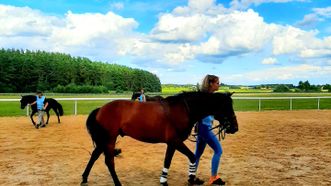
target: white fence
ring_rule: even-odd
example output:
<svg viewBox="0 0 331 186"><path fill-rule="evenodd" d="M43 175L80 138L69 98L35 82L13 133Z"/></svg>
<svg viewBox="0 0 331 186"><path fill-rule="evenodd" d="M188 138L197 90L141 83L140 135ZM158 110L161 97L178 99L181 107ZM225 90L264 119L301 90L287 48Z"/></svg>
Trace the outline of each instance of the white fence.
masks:
<svg viewBox="0 0 331 186"><path fill-rule="evenodd" d="M258 100L258 110L261 111L262 109L262 100L289 100L289 110L292 110L293 108L293 100L298 99L316 99L317 101L316 105L316 109L320 110L320 100L323 99L331 99L331 96L323 96L321 97L233 97L234 100ZM129 100L129 98L53 98L59 101L74 101L74 115L77 115L78 107L78 101L91 101L102 100L106 101L119 100ZM19 99L0 99L0 102L18 102L21 100ZM26 107L26 114L29 115L29 107Z"/></svg>
<svg viewBox="0 0 331 186"><path fill-rule="evenodd" d="M64 101L74 101L74 115L77 115L77 109L78 111L77 104L78 106L77 102L80 101L91 101L102 100L106 101L119 100L129 100L129 98L53 98L59 101L63 100ZM28 111L27 112L28 114Z"/></svg>
<svg viewBox="0 0 331 186"><path fill-rule="evenodd" d="M324 96L322 97L233 97L233 99L242 100L258 100L258 110L261 111L262 105L262 100L289 100L289 110L292 110L293 108L293 100L298 99L316 99L317 101L316 109L320 110L320 100L323 99L331 99L331 96Z"/></svg>
<svg viewBox="0 0 331 186"><path fill-rule="evenodd" d="M129 100L129 98L52 98L58 101L74 101L74 115L77 115L77 109L78 111L77 104L78 106L78 101L91 101L102 100L106 101L119 100ZM0 99L0 102L18 102L21 100L19 99ZM28 117L29 113L29 106L27 106L26 109L26 114Z"/></svg>

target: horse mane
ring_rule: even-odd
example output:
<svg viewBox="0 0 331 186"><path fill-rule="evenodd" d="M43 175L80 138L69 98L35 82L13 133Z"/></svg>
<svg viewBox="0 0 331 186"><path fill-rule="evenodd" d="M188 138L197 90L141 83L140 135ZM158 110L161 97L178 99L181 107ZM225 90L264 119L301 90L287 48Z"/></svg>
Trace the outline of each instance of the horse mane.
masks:
<svg viewBox="0 0 331 186"><path fill-rule="evenodd" d="M209 93L198 91L183 91L183 92L176 94L175 95L166 97L165 99L170 101L175 100L180 100L184 98L187 98L192 96L196 96L209 94Z"/></svg>
<svg viewBox="0 0 331 186"><path fill-rule="evenodd" d="M164 100L165 101L171 104L172 103L176 103L184 101L186 99L188 99L193 96L196 97L200 95L204 95L208 94L204 92L191 91L189 92L184 92L176 94L175 95L166 97Z"/></svg>
<svg viewBox="0 0 331 186"><path fill-rule="evenodd" d="M34 100L33 99L35 98L36 99L36 96L37 95L22 95L21 98L22 101L32 101L36 101Z"/></svg>
<svg viewBox="0 0 331 186"><path fill-rule="evenodd" d="M32 97L36 97L36 95L22 95L22 97L27 98Z"/></svg>
<svg viewBox="0 0 331 186"><path fill-rule="evenodd" d="M163 97L159 95L153 96L147 95L145 94L146 101L160 101L164 100L164 97ZM138 98L141 94L141 92L133 92L132 97L131 95L131 99L132 101Z"/></svg>
<svg viewBox="0 0 331 186"><path fill-rule="evenodd" d="M169 103L176 103L181 102L185 100L189 100L193 98L195 99L200 98L204 100L206 100L211 96L215 99L220 100L224 100L224 101L232 95L231 93L218 93L220 92L215 93L211 93L199 91L184 91L186 92L179 93L175 95L166 97L163 101L167 101ZM232 99L228 99L231 103L232 104Z"/></svg>

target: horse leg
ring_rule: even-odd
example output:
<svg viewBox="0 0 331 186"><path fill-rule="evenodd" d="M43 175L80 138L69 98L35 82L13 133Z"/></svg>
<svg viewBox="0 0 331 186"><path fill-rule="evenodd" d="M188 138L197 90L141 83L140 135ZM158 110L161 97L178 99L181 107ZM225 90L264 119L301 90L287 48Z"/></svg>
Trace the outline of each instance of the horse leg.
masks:
<svg viewBox="0 0 331 186"><path fill-rule="evenodd" d="M107 166L113 179L115 186L121 186L121 184L116 173L115 168L114 161L115 145L115 141L114 143L110 143L106 146L104 151L105 157L105 163Z"/></svg>
<svg viewBox="0 0 331 186"><path fill-rule="evenodd" d="M168 171L170 167L171 163L175 150L175 149L174 145L170 144L167 144L167 148L165 156L164 165L164 167L161 174L160 180L160 184L164 186L165 186L169 185L167 183L167 179Z"/></svg>
<svg viewBox="0 0 331 186"><path fill-rule="evenodd" d="M34 114L38 111L33 110L30 116L30 118L34 126L36 126L36 124L33 118Z"/></svg>
<svg viewBox="0 0 331 186"><path fill-rule="evenodd" d="M196 168L197 170L196 163L196 158L192 151L181 141L182 142L178 142L174 144L176 145L176 150L180 151L183 154L187 156L190 162L189 167L189 178L188 180L189 184L194 185L201 185L205 182L201 180L197 178L196 177Z"/></svg>
<svg viewBox="0 0 331 186"><path fill-rule="evenodd" d="M60 123L60 119L59 114L56 108L53 108L54 113L55 112L58 119L58 123Z"/></svg>
<svg viewBox="0 0 331 186"><path fill-rule="evenodd" d="M49 121L49 110L46 111L47 117L47 119L45 124L47 125Z"/></svg>
<svg viewBox="0 0 331 186"><path fill-rule="evenodd" d="M86 184L88 179L88 176L94 163L99 157L102 153L103 151L101 150L103 149L98 146L96 146L96 148L94 150L88 163L83 174L82 175L82 183L80 184Z"/></svg>

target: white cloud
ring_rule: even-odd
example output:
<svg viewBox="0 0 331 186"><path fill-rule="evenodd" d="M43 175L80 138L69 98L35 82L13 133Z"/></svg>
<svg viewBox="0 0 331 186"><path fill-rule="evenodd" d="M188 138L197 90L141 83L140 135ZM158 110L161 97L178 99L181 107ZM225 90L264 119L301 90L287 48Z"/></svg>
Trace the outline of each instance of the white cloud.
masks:
<svg viewBox="0 0 331 186"><path fill-rule="evenodd" d="M327 19L331 18L331 6L323 8L313 8L312 10L313 12L304 16L303 20L297 22L295 25L301 27L305 28L306 27L314 27L318 22L322 22L326 20Z"/></svg>
<svg viewBox="0 0 331 186"><path fill-rule="evenodd" d="M225 8L221 5L216 4L215 0L190 0L187 6L177 7L172 12L161 14L157 23L149 34L140 33L134 30L139 26L133 18L125 18L112 12L104 13L84 13L80 14L69 12L62 17L49 16L39 11L26 7L21 8L17 7L0 5L0 47L17 48L40 49L70 53L71 55L90 56L97 58L107 58L134 57L134 60L144 63L151 62L161 65L177 66L185 62L199 60L205 62L222 63L225 58L235 56L242 56L246 54L258 53L263 50L272 49L268 55L277 57L277 55L292 55L303 58L326 58L331 56L331 37L317 38L318 30L306 31L293 27L266 23L263 18L253 10L241 11L233 11ZM317 9L315 14L328 16L328 9ZM262 63L273 64L269 60ZM258 1L262 4L267 1Z"/></svg>
<svg viewBox="0 0 331 186"><path fill-rule="evenodd" d="M320 17L315 14L308 14L304 16L303 20L297 22L295 25L299 27L313 27L317 24L316 23L322 20Z"/></svg>
<svg viewBox="0 0 331 186"><path fill-rule="evenodd" d="M331 6L323 8L314 8L313 10L317 15L328 18L331 18Z"/></svg>
<svg viewBox="0 0 331 186"><path fill-rule="evenodd" d="M257 6L264 3L280 3L297 2L310 2L310 0L232 0L230 4L232 9L241 10L247 9L248 8L252 5Z"/></svg>
<svg viewBox="0 0 331 186"><path fill-rule="evenodd" d="M122 10L124 8L124 4L121 2L117 2L113 3L109 6L111 6L111 8L118 10Z"/></svg>
<svg viewBox="0 0 331 186"><path fill-rule="evenodd" d="M187 6L180 6L175 8L172 12L173 15L180 16L184 16L196 14L213 15L219 14L229 11L221 4L216 4L216 1L214 0L189 0Z"/></svg>
<svg viewBox="0 0 331 186"><path fill-rule="evenodd" d="M139 25L133 18L124 18L111 12L105 14L95 13L76 14L69 11L64 17L48 16L37 10L26 7L19 7L0 5L0 41L1 47L10 48L20 48L34 50L43 50L70 53L73 55L90 56L96 57L101 56L108 58L118 55L132 43L133 38L139 38L133 30Z"/></svg>
<svg viewBox="0 0 331 186"><path fill-rule="evenodd" d="M329 51L330 41L326 38L318 39L319 30L305 31L289 25L281 25L265 23L262 17L257 13L252 10L242 11L231 11L226 9L222 6L216 5L214 1L195 1L191 0L186 7L177 7L173 12L161 15L159 21L151 32L151 37L158 42L169 42L181 44L184 43L188 44L187 51L193 52L189 58L181 57L183 63L187 59L195 58L203 61L221 63L225 57L235 56L258 52L266 48L272 43L272 55L279 55L288 54L303 58L324 58L330 55ZM257 4L264 3L278 3L294 1L295 0L254 0L240 1L242 3L253 3ZM329 8L313 10L320 15L329 15ZM314 19L313 14L312 17L305 20ZM209 11L218 9L220 11ZM180 50L177 55L181 55Z"/></svg>
<svg viewBox="0 0 331 186"><path fill-rule="evenodd" d="M283 27L283 29L278 34L274 36L273 41L273 54L276 55L292 53L294 53L298 52L303 49L307 46L307 42L312 42L316 41L315 36L318 33L314 32L307 32L291 26L286 26L288 27Z"/></svg>
<svg viewBox="0 0 331 186"><path fill-rule="evenodd" d="M92 46L94 41L102 40L106 40L112 42L119 38L128 37L125 35L130 34L130 32L138 26L138 25L133 19L121 17L111 12L106 13L108 14L91 13L79 14L75 14L71 12L67 12L65 19L65 26L56 28L54 30L51 37L56 42L58 42L64 45L85 45Z"/></svg>
<svg viewBox="0 0 331 186"><path fill-rule="evenodd" d="M150 42L152 41L144 40L136 40L132 46L132 47L127 50L124 55L130 55L134 56L137 60L146 61L152 61L160 64L167 65L165 64L172 65L177 65L191 59L193 59L192 53L189 44L164 43Z"/></svg>
<svg viewBox="0 0 331 186"><path fill-rule="evenodd" d="M227 10L221 5L216 5L216 2L213 0L189 0L188 6L175 8L171 13L162 14L160 17L158 22L151 32L151 38L161 41L168 42L193 42L202 40L208 37L210 31L211 33L217 24L218 16L223 14Z"/></svg>
<svg viewBox="0 0 331 186"><path fill-rule="evenodd" d="M326 37L322 39L317 38L318 31L304 31L297 28L291 26L287 26L282 29L279 33L274 36L273 41L273 55L289 54L293 54L299 57L304 58L322 58L331 56L331 37Z"/></svg>
<svg viewBox="0 0 331 186"><path fill-rule="evenodd" d="M170 14L165 14L160 17L159 21L156 26L151 32L151 38L154 39L167 42L167 41L178 42L176 41L185 42L190 42L197 41L201 39L206 35L206 31L208 31L208 25L203 24L208 21L208 17L204 15L200 14L196 14L191 16L177 16Z"/></svg>
<svg viewBox="0 0 331 186"><path fill-rule="evenodd" d="M279 82L294 79L307 79L312 78L325 77L329 76L330 73L331 75L331 66L322 67L304 64L303 65L283 67L273 68L268 69L264 70L248 72L249 73L236 74L228 76L224 76L223 78L225 82L242 82L244 78L245 81L253 83L253 82L257 83L266 82Z"/></svg>
<svg viewBox="0 0 331 186"><path fill-rule="evenodd" d="M211 7L214 6L215 2L215 0L189 0L188 3L188 7L192 9L196 12L204 13L205 12Z"/></svg>
<svg viewBox="0 0 331 186"><path fill-rule="evenodd" d="M269 65L273 65L277 63L277 59L272 57L268 57L270 58L266 58L262 60L261 64Z"/></svg>
<svg viewBox="0 0 331 186"><path fill-rule="evenodd" d="M58 18L53 16L48 16L37 10L34 10L28 7L19 7L0 5L0 35L3 36L13 37L16 36L45 36L49 35L54 28L62 25L62 21Z"/></svg>
<svg viewBox="0 0 331 186"><path fill-rule="evenodd" d="M225 13L209 14L193 13L189 11L185 14L183 10L179 15L178 12L171 14L165 14L161 16L156 26L151 33L151 38L161 42L184 43L190 43L189 47L194 56L198 56L200 60L223 57L238 55L261 50L262 47L271 41L273 35L279 31L277 25L271 24L266 24L260 16L256 12L249 10L246 12L241 12L237 11Z"/></svg>
<svg viewBox="0 0 331 186"><path fill-rule="evenodd" d="M230 56L234 55L238 55L261 50L261 48L269 42L274 34L279 30L276 25L264 23L262 18L252 10L245 12L240 12L236 11L232 13L224 15L218 15L212 22L210 31L211 35L206 42L202 42L195 50L197 54L212 55Z"/></svg>

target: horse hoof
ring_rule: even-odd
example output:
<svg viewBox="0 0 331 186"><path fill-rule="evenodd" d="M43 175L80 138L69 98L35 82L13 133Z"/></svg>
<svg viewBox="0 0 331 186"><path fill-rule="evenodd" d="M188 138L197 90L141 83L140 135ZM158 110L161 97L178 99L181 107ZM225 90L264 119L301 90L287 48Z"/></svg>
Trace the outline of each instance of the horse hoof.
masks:
<svg viewBox="0 0 331 186"><path fill-rule="evenodd" d="M120 155L122 151L121 149L114 149L115 153L114 151L114 156L116 157Z"/></svg>
<svg viewBox="0 0 331 186"><path fill-rule="evenodd" d="M88 184L87 180L84 179L81 183L80 185L83 186L87 186Z"/></svg>
<svg viewBox="0 0 331 186"><path fill-rule="evenodd" d="M162 183L159 184L162 186L168 186L168 183L166 182Z"/></svg>

